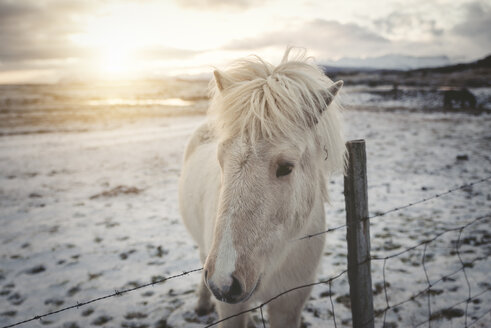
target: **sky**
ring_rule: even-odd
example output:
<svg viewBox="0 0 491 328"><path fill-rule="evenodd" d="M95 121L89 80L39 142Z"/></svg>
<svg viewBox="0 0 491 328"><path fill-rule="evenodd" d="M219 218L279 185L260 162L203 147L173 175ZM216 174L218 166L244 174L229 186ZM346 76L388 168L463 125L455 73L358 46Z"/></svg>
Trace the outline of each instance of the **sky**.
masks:
<svg viewBox="0 0 491 328"><path fill-rule="evenodd" d="M363 58L394 54L417 56L447 56L453 62L469 61L481 58L491 53L491 0L485 0L312 0L302 1L280 0L131 0L124 1L108 0L0 0L0 83L9 83L74 81L95 79L110 80L142 78L158 78L166 76L197 76L211 72L214 67L222 67L235 58L256 54L274 63L279 61L287 45L302 47L319 62L334 62L343 58Z"/></svg>

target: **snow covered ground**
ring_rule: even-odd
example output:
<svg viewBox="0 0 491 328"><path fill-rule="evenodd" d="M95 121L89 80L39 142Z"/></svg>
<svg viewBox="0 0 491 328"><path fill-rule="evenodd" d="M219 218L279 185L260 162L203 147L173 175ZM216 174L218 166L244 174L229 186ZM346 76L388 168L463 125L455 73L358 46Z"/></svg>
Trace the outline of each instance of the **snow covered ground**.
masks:
<svg viewBox="0 0 491 328"><path fill-rule="evenodd" d="M172 117L152 114L148 116L118 117L104 125L65 125L64 129L16 134L15 125L3 122L0 141L0 326L6 325L151 281L200 267L197 250L180 221L177 198L177 182L185 143L194 128L205 119L202 115ZM460 113L417 113L405 111L379 112L349 110L344 113L348 139L366 139L367 147L370 214L375 214L431 196L456 186L491 176L491 117L489 113L477 116ZM25 324L24 327L201 327L216 319L216 313L199 318L193 312L200 272L179 278ZM382 257L402 251L449 228L460 226L491 212L491 182L488 181L373 220L371 226L372 255ZM490 288L491 218L473 223L462 232L460 254L465 264L472 295L483 293L468 304L468 323L485 314L475 327L489 327L491 297ZM422 264L424 245L387 261L384 271L390 305L405 300L428 286ZM467 299L469 291L464 272L460 272L434 284L431 290L431 312L437 319L431 327L460 327L464 325L465 302L450 310L441 310ZM462 267L455 249L459 231L446 233L427 245L425 263L429 280L433 282ZM334 327L328 285L317 285L303 313L304 327ZM346 269L345 229L328 233L325 252L318 278L327 279ZM412 327L428 319L427 295L423 294L399 307L387 310L386 327ZM337 326L351 326L347 277L343 275L332 283L332 297ZM326 204L328 228L343 225L345 220L342 177L336 176L329 185L333 204ZM387 306L383 288L382 261L372 261L375 310L382 310ZM256 325L261 326L257 310L252 314ZM382 327L383 315L376 318L376 327Z"/></svg>

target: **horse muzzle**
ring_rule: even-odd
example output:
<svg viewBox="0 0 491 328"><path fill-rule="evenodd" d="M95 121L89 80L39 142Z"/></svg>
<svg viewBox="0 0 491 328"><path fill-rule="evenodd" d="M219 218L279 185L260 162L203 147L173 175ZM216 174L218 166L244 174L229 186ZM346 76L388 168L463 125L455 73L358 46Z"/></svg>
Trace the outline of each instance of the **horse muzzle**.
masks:
<svg viewBox="0 0 491 328"><path fill-rule="evenodd" d="M252 295L257 288L260 282L259 278L253 288L249 291L245 290L244 285L238 278L231 274L227 279L220 279L216 281L212 279L208 279L207 275L207 271L205 271L205 282L207 286L216 298L218 300L225 303L234 304L247 301Z"/></svg>

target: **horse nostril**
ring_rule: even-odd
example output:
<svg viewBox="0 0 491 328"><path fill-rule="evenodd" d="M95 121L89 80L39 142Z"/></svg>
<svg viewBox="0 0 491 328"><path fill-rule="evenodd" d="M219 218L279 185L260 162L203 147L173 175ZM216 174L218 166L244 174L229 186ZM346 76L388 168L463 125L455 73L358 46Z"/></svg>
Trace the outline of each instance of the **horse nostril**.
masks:
<svg viewBox="0 0 491 328"><path fill-rule="evenodd" d="M221 284L226 281L221 281L220 285L216 285L213 281L207 281L207 286L216 298L220 301L232 304L239 302L243 299L243 289L241 284L239 280L231 274L231 282L229 279L230 284ZM213 274L210 280L213 280Z"/></svg>
<svg viewBox="0 0 491 328"><path fill-rule="evenodd" d="M208 270L205 270L204 273L204 279L206 282L208 274Z"/></svg>
<svg viewBox="0 0 491 328"><path fill-rule="evenodd" d="M233 281L228 293L229 298L235 298L241 295L242 293L242 288L240 283L233 275L232 278Z"/></svg>

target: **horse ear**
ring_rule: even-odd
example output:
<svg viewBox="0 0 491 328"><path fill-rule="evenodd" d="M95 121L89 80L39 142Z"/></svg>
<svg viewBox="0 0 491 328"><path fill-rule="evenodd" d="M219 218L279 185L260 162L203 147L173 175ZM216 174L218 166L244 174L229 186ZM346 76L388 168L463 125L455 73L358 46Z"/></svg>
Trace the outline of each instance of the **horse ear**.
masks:
<svg viewBox="0 0 491 328"><path fill-rule="evenodd" d="M344 83L342 80L340 80L330 85L332 86L328 87L327 91L325 94L325 99L326 106L329 106L331 104L335 97L337 95Z"/></svg>
<svg viewBox="0 0 491 328"><path fill-rule="evenodd" d="M216 84L219 90L222 91L227 88L232 84L232 81L224 75L224 74L217 70L215 70L214 73L213 72L215 78Z"/></svg>
<svg viewBox="0 0 491 328"><path fill-rule="evenodd" d="M325 104L318 104L318 110L320 114L321 115L328 107L332 102L340 90L344 83L341 79L327 88L327 90L323 90L322 95L323 95ZM312 121L312 126L317 124L319 122L317 117L313 116L311 117Z"/></svg>

